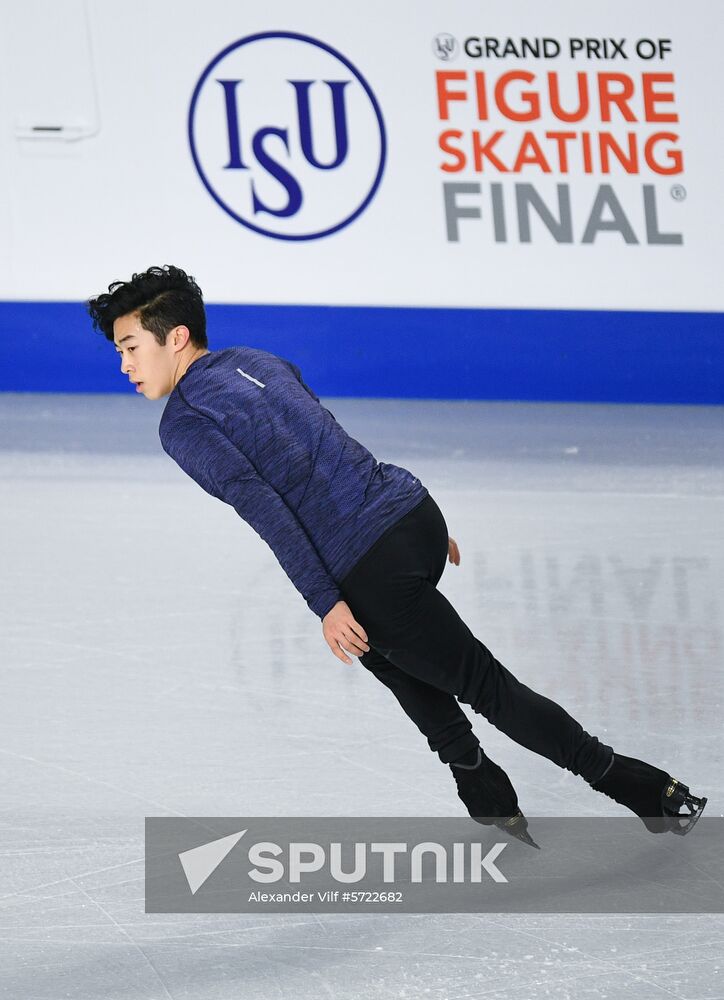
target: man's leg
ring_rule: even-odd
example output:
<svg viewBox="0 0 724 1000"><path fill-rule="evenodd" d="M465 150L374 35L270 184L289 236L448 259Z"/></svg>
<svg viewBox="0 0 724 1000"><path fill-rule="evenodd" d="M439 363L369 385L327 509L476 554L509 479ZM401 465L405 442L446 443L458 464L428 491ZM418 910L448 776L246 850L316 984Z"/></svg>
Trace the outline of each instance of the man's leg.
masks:
<svg viewBox="0 0 724 1000"><path fill-rule="evenodd" d="M393 664L378 649L372 648L359 659L384 685L390 689L407 715L427 739L430 749L437 753L442 763L450 763L479 746L479 741L473 732L471 723L454 697L416 678Z"/></svg>
<svg viewBox="0 0 724 1000"><path fill-rule="evenodd" d="M611 763L612 749L587 733L562 707L518 681L473 634L447 599L435 586L443 572L447 557L448 533L444 518L431 495L422 504L400 520L345 578L341 587L351 610L368 634L369 645L406 674L472 707L513 740L589 781L596 781ZM412 687L403 706L412 719L418 689Z"/></svg>
<svg viewBox="0 0 724 1000"><path fill-rule="evenodd" d="M518 680L470 630L444 595L426 580L422 580L414 597L407 602L404 631L370 620L360 619L371 641L385 648L385 657L405 672L467 704L516 742L590 781L596 780L607 768L611 759L612 749L584 731L580 724L555 702L536 692Z"/></svg>

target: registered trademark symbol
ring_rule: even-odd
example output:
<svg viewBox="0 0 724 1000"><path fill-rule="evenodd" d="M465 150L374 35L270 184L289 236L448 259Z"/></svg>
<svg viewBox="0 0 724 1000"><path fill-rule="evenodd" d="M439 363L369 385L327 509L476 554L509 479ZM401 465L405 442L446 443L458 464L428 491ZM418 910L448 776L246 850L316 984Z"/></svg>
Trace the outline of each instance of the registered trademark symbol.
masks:
<svg viewBox="0 0 724 1000"><path fill-rule="evenodd" d="M433 38L432 45L434 54L442 61L448 61L456 55L458 50L458 43L455 37L447 33L440 33Z"/></svg>
<svg viewBox="0 0 724 1000"><path fill-rule="evenodd" d="M686 190L684 186L679 184L672 185L670 193L672 198L677 201L682 201L686 199L687 194Z"/></svg>

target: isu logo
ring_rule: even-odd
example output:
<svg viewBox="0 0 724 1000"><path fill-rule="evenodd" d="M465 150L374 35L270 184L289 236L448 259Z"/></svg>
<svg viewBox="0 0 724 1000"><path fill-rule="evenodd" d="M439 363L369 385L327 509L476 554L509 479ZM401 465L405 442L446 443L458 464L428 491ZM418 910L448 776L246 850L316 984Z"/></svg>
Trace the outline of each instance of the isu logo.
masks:
<svg viewBox="0 0 724 1000"><path fill-rule="evenodd" d="M367 81L345 56L317 39L289 32L269 32L243 37L215 56L200 76L192 97L188 120L189 141L195 167L209 194L225 212L245 227L270 238L308 241L335 233L355 220L371 202L381 181L386 155L385 129L380 107Z"/></svg>

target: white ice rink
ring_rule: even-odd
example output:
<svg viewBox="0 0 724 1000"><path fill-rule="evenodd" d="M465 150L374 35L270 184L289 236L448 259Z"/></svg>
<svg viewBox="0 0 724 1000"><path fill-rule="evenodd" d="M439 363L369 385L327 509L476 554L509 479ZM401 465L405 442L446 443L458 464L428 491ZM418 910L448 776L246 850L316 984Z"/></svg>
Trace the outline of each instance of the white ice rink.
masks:
<svg viewBox="0 0 724 1000"><path fill-rule="evenodd" d="M599 1000L723 1000L724 915L161 915L144 913L144 816L466 815L450 774L382 685L358 661L346 666L327 649L320 626L261 539L228 507L208 496L162 452L156 429L163 405L132 396L0 394L2 523L0 757L0 995L16 1000L317 1000L419 1000ZM705 816L722 816L724 797L722 586L724 562L724 409L710 407L326 399L340 423L377 457L410 468L429 487L461 549L461 566L448 565L439 586L478 637L525 683L552 698L615 749L663 767L709 800ZM470 715L483 745L510 775L535 837L535 816L631 815L572 774L510 741L481 717Z"/></svg>

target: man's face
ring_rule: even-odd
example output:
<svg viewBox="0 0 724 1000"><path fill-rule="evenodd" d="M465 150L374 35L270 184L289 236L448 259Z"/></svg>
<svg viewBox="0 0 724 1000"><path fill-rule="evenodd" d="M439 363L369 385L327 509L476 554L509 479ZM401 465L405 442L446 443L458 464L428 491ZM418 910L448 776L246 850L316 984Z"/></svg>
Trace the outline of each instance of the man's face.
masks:
<svg viewBox="0 0 724 1000"><path fill-rule="evenodd" d="M173 348L173 335L168 333L165 346L160 345L151 332L142 327L138 314L130 313L115 320L113 325L114 341L117 351L121 357L121 372L137 385L137 391L141 392L147 399L158 399L169 394L174 387L173 374L174 366L178 359L178 354Z"/></svg>

